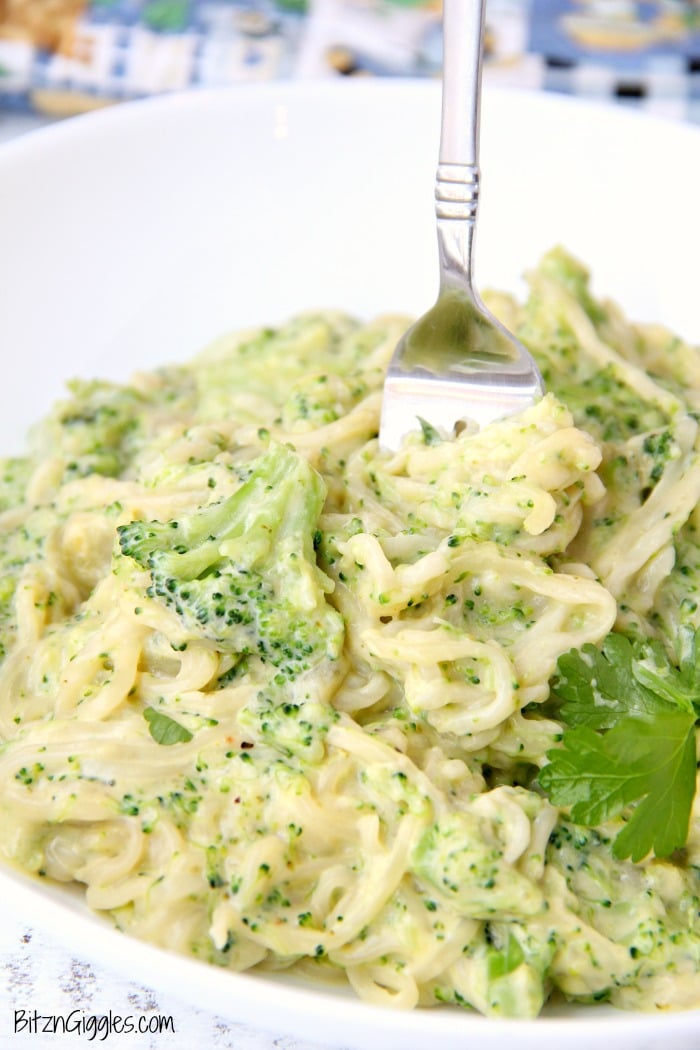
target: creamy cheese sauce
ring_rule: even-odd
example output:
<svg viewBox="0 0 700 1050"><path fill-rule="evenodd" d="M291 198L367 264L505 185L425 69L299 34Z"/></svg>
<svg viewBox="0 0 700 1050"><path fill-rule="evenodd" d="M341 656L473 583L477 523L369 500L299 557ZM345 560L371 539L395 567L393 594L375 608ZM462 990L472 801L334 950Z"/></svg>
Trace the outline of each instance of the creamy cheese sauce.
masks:
<svg viewBox="0 0 700 1050"><path fill-rule="evenodd" d="M565 807L553 806L536 778L563 734L549 691L559 656L588 643L600 645L613 627L653 639L672 653L679 630L698 627L700 355L663 329L630 325L615 306L592 299L584 269L557 250L533 272L525 305L494 293L488 303L533 351L549 394L524 414L448 440L433 432L415 434L396 455L379 452L377 434L384 369L408 321L390 316L364 324L338 313L305 314L280 327L227 336L192 362L133 377L127 386L81 381L33 434L26 458L4 461L0 476L0 857L42 878L84 884L87 902L129 933L230 969L290 968L309 977L345 980L366 1000L404 1007L454 1002L494 1016L534 1017L552 995L639 1009L700 1006L700 814L694 810L686 846L668 858L615 859L611 845L628 812L593 827L576 825Z"/></svg>

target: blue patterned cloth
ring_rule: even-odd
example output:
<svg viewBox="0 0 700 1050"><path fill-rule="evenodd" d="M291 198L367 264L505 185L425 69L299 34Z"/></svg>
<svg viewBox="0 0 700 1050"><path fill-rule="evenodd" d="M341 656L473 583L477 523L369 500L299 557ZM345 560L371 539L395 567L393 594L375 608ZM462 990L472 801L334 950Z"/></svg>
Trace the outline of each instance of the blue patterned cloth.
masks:
<svg viewBox="0 0 700 1050"><path fill-rule="evenodd" d="M440 75L441 51L440 0L65 0L7 0L0 22L0 108L52 113L77 112L97 105L176 90L285 78L311 78L358 75L430 77ZM700 121L700 0L488 0L486 81L610 100L680 118Z"/></svg>

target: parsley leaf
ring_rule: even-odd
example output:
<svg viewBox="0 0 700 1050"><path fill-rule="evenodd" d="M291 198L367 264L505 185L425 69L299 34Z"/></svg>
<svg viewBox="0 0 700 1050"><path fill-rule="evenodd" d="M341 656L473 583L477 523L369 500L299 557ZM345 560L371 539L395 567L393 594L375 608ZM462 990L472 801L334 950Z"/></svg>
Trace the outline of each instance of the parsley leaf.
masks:
<svg viewBox="0 0 700 1050"><path fill-rule="evenodd" d="M658 707L658 699L636 679L633 668L634 652L631 641L623 635L610 633L605 640L601 651L591 644L586 644L579 650L573 650L561 656L558 663L558 674L553 683L554 696L564 702L559 713L569 726L585 726L600 730L612 728L625 714L640 717L653 716Z"/></svg>
<svg viewBox="0 0 700 1050"><path fill-rule="evenodd" d="M620 815L634 803L623 828L614 839L613 856L639 861L652 852L663 858L686 843L696 781L695 726L700 698L700 667L697 660L700 632L682 631L679 640L679 667L672 666L661 647L652 642L634 643L621 634L609 634L600 651L590 644L561 656L552 695L561 701L560 716L566 724L561 748L546 753L550 763L541 770L538 781L555 805L571 807L572 820L592 827Z"/></svg>
<svg viewBox="0 0 700 1050"><path fill-rule="evenodd" d="M427 445L435 445L440 443L442 439L439 433L435 427L422 417L418 416L417 418L420 425L424 442Z"/></svg>
<svg viewBox="0 0 700 1050"><path fill-rule="evenodd" d="M150 734L157 743L168 746L180 742L187 742L192 739L192 733L186 728L168 716L151 707L146 707L143 713L145 718L149 725Z"/></svg>
<svg viewBox="0 0 700 1050"><path fill-rule="evenodd" d="M670 665L661 646L650 644L648 653L653 659L653 664L649 659L636 661L632 669L638 682L669 702L700 715L700 629L694 632L692 628L686 625L680 629L678 640L679 665L677 669Z"/></svg>

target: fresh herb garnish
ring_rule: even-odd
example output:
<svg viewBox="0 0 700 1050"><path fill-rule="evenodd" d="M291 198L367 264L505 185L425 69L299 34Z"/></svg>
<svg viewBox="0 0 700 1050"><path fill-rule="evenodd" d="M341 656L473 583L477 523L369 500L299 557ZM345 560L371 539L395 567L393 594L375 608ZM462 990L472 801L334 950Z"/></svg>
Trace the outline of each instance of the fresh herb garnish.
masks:
<svg viewBox="0 0 700 1050"><path fill-rule="evenodd" d="M634 802L625 824L612 843L613 856L639 861L652 852L663 858L685 845L696 784L695 725L700 709L700 667L697 660L700 631L681 629L678 667L672 665L661 646L653 642L635 642L615 632L607 636L600 651L590 644L561 656L552 694L562 703L559 714L566 726L561 748L547 752L549 764L540 771L539 782L555 805L571 807L571 817L575 822L593 827L618 816Z"/></svg>
<svg viewBox="0 0 700 1050"><path fill-rule="evenodd" d="M427 445L434 445L439 444L442 440L441 436L435 427L422 417L418 416L417 418L420 425L424 442Z"/></svg>
<svg viewBox="0 0 700 1050"><path fill-rule="evenodd" d="M189 742L192 738L192 733L179 723L152 707L146 707L143 713L145 718L149 725L150 734L157 743L168 746L180 742Z"/></svg>

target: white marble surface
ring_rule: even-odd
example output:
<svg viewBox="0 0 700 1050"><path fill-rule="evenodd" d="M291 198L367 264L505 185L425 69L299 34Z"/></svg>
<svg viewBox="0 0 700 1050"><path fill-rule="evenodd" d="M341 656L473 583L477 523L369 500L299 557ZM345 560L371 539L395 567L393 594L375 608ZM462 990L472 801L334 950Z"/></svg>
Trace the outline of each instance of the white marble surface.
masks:
<svg viewBox="0 0 700 1050"><path fill-rule="evenodd" d="M130 980L105 966L97 966L76 954L52 934L32 922L32 916L15 914L11 902L0 900L0 1049L9 1050L73 1050L81 1046L97 1046L115 1050L292 1050L322 1050L316 1044L256 1030L192 1007L175 996ZM148 1030L105 1034L103 1020L111 1014L130 1019L136 1030L139 1025ZM32 1030L46 1027L45 1021L32 1021L35 1013L52 1025L57 1017L58 1034ZM82 1029L61 1033L64 1024L84 1025ZM158 1024L164 1026L160 1031L153 1031Z"/></svg>

